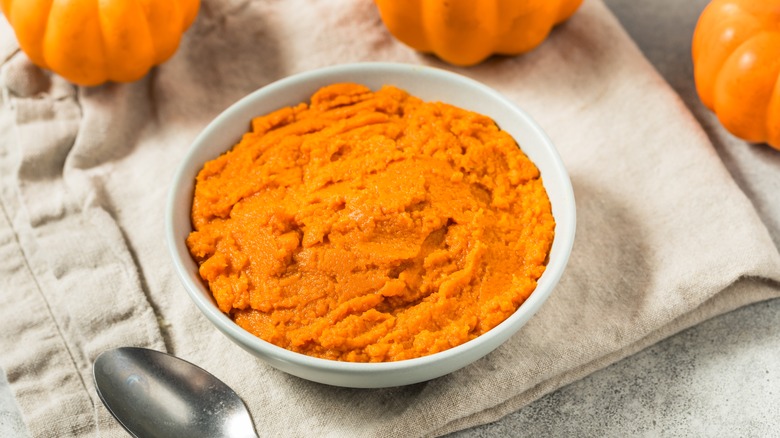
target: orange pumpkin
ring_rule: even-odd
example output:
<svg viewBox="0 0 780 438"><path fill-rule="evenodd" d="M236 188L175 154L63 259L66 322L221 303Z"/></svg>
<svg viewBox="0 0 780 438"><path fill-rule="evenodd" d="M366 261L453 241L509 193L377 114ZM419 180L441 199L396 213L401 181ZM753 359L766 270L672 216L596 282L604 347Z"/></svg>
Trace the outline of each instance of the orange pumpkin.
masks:
<svg viewBox="0 0 780 438"><path fill-rule="evenodd" d="M736 136L750 142L764 142L780 150L780 0L714 0L703 10L695 29L692 45L695 83L701 101L714 112L725 128Z"/></svg>
<svg viewBox="0 0 780 438"><path fill-rule="evenodd" d="M14 30L21 48L36 65L55 72L73 83L89 86L101 84L108 81L128 82L140 79L154 66L164 62L174 54L178 47L182 35L195 19L200 5L200 0L0 0L3 13Z"/></svg>
<svg viewBox="0 0 780 438"><path fill-rule="evenodd" d="M421 52L432 53L450 64L464 66L477 64L493 54L515 55L532 50L544 41L554 26L566 20L579 8L583 0L374 0L385 26L401 42Z"/></svg>

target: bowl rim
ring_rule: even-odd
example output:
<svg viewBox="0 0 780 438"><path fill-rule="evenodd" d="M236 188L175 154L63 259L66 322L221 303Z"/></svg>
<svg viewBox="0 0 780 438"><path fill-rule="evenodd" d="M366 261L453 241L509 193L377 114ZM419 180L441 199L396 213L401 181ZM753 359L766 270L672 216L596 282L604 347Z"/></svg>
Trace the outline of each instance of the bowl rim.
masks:
<svg viewBox="0 0 780 438"><path fill-rule="evenodd" d="M302 72L285 77L261 87L232 104L203 128L191 144L175 172L170 186L165 209L165 239L177 275L185 290L201 312L219 330L246 349L250 348L270 359L294 365L335 373L375 374L390 371L404 371L436 364L443 360L466 355L477 345L502 337L508 338L515 334L538 310L550 295L566 267L573 244L576 221L576 207L570 177L556 148L544 130L520 107L494 89L474 79L450 71L428 66L388 62L361 62L335 65ZM266 341L244 330L218 309L207 286L184 265L184 258L192 258L175 226L175 214L181 214L182 196L192 197L192 192L184 188L194 187L195 176L205 162L192 163L209 136L223 124L252 107L266 96L290 87L314 81L324 75L328 76L353 75L357 73L408 74L411 70L437 76L474 89L509 107L544 144L554 172L543 177L544 181L553 176L562 192L562 199L552 207L564 215L556 218L555 235L551 252L556 248L558 257L551 257L534 290L515 312L492 329L476 338L446 350L421 357L389 362L347 362L314 357L292 351ZM186 213L189 221L192 200L184 202L188 207ZM497 347L493 347L476 357L480 358ZM520 324L507 334L507 327Z"/></svg>

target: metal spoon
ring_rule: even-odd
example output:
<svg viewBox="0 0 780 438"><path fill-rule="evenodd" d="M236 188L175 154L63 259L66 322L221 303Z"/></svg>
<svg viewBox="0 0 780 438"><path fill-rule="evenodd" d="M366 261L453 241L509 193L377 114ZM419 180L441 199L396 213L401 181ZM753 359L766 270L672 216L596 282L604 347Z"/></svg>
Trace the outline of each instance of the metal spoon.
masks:
<svg viewBox="0 0 780 438"><path fill-rule="evenodd" d="M242 401L232 389L208 372L188 362L165 353L142 348L123 347L102 352L96 359L93 366L93 374L99 396L110 412L131 435L138 438L157 437L257 437L250 415Z"/></svg>

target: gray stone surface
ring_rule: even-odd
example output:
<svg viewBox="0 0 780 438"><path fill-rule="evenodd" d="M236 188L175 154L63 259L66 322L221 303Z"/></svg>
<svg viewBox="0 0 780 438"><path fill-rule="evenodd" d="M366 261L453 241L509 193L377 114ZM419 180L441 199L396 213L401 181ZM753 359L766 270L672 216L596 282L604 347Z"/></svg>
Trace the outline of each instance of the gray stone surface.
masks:
<svg viewBox="0 0 780 438"><path fill-rule="evenodd" d="M451 434L450 438L553 436L603 437L647 436L720 437L779 437L780 431L780 299L749 306L707 321L550 394L496 422ZM676 91L707 132L715 148L739 185L752 200L777 245L780 246L780 203L776 200L780 189L780 153L762 145L750 145L732 137L722 129L713 115L699 102L695 89L690 51L691 38L697 19L709 0L605 0L648 59Z"/></svg>
<svg viewBox="0 0 780 438"><path fill-rule="evenodd" d="M494 423L454 433L449 438L559 436L596 437L658 436L705 437L780 437L778 411L780 404L780 306L780 299L749 306L703 323L548 395Z"/></svg>
<svg viewBox="0 0 780 438"><path fill-rule="evenodd" d="M703 323L548 395L496 422L452 434L452 438L523 436L732 436L765 437L780 436L780 313L780 299L749 306ZM780 154L763 147L752 147L729 137L696 99L690 57L690 39L697 17L709 0L605 0L649 59L679 94L710 135L717 150L741 187L753 200L776 243L780 246L780 203L772 201L780 191ZM27 436L18 416L16 404L8 391L5 375L0 369L0 437Z"/></svg>
<svg viewBox="0 0 780 438"><path fill-rule="evenodd" d="M18 406L10 390L4 370L0 368L0 437L6 437L25 438L29 436L26 427L22 421Z"/></svg>

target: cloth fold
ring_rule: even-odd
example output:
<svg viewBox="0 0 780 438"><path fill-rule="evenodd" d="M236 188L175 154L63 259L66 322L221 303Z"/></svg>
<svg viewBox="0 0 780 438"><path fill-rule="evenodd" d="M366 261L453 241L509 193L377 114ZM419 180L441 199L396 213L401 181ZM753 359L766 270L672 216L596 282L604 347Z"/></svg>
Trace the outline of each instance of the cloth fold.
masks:
<svg viewBox="0 0 780 438"><path fill-rule="evenodd" d="M372 3L349 0L267 2L204 0L198 19L173 58L136 83L77 88L37 69L15 47L7 23L2 23L0 134L0 315L4 323L0 360L32 436L124 435L97 398L91 376L91 361L104 349L128 344L165 350L200 365L236 389L252 413L257 429L271 436L434 436L494 420L545 394L703 320L755 301L780 296L780 254L752 205L731 178L703 131L676 95L647 62L600 0L586 0L581 9L534 52L516 57L495 57L473 68L453 68L403 46L388 35ZM176 279L163 242L163 210L173 173L195 136L218 113L243 95L286 75L337 63L379 60L432 65L468 75L500 91L531 114L555 142L572 177L578 209L577 239L562 282L539 313L504 346L464 369L432 381L398 388L358 390L319 385L276 371L229 342L200 315Z"/></svg>

